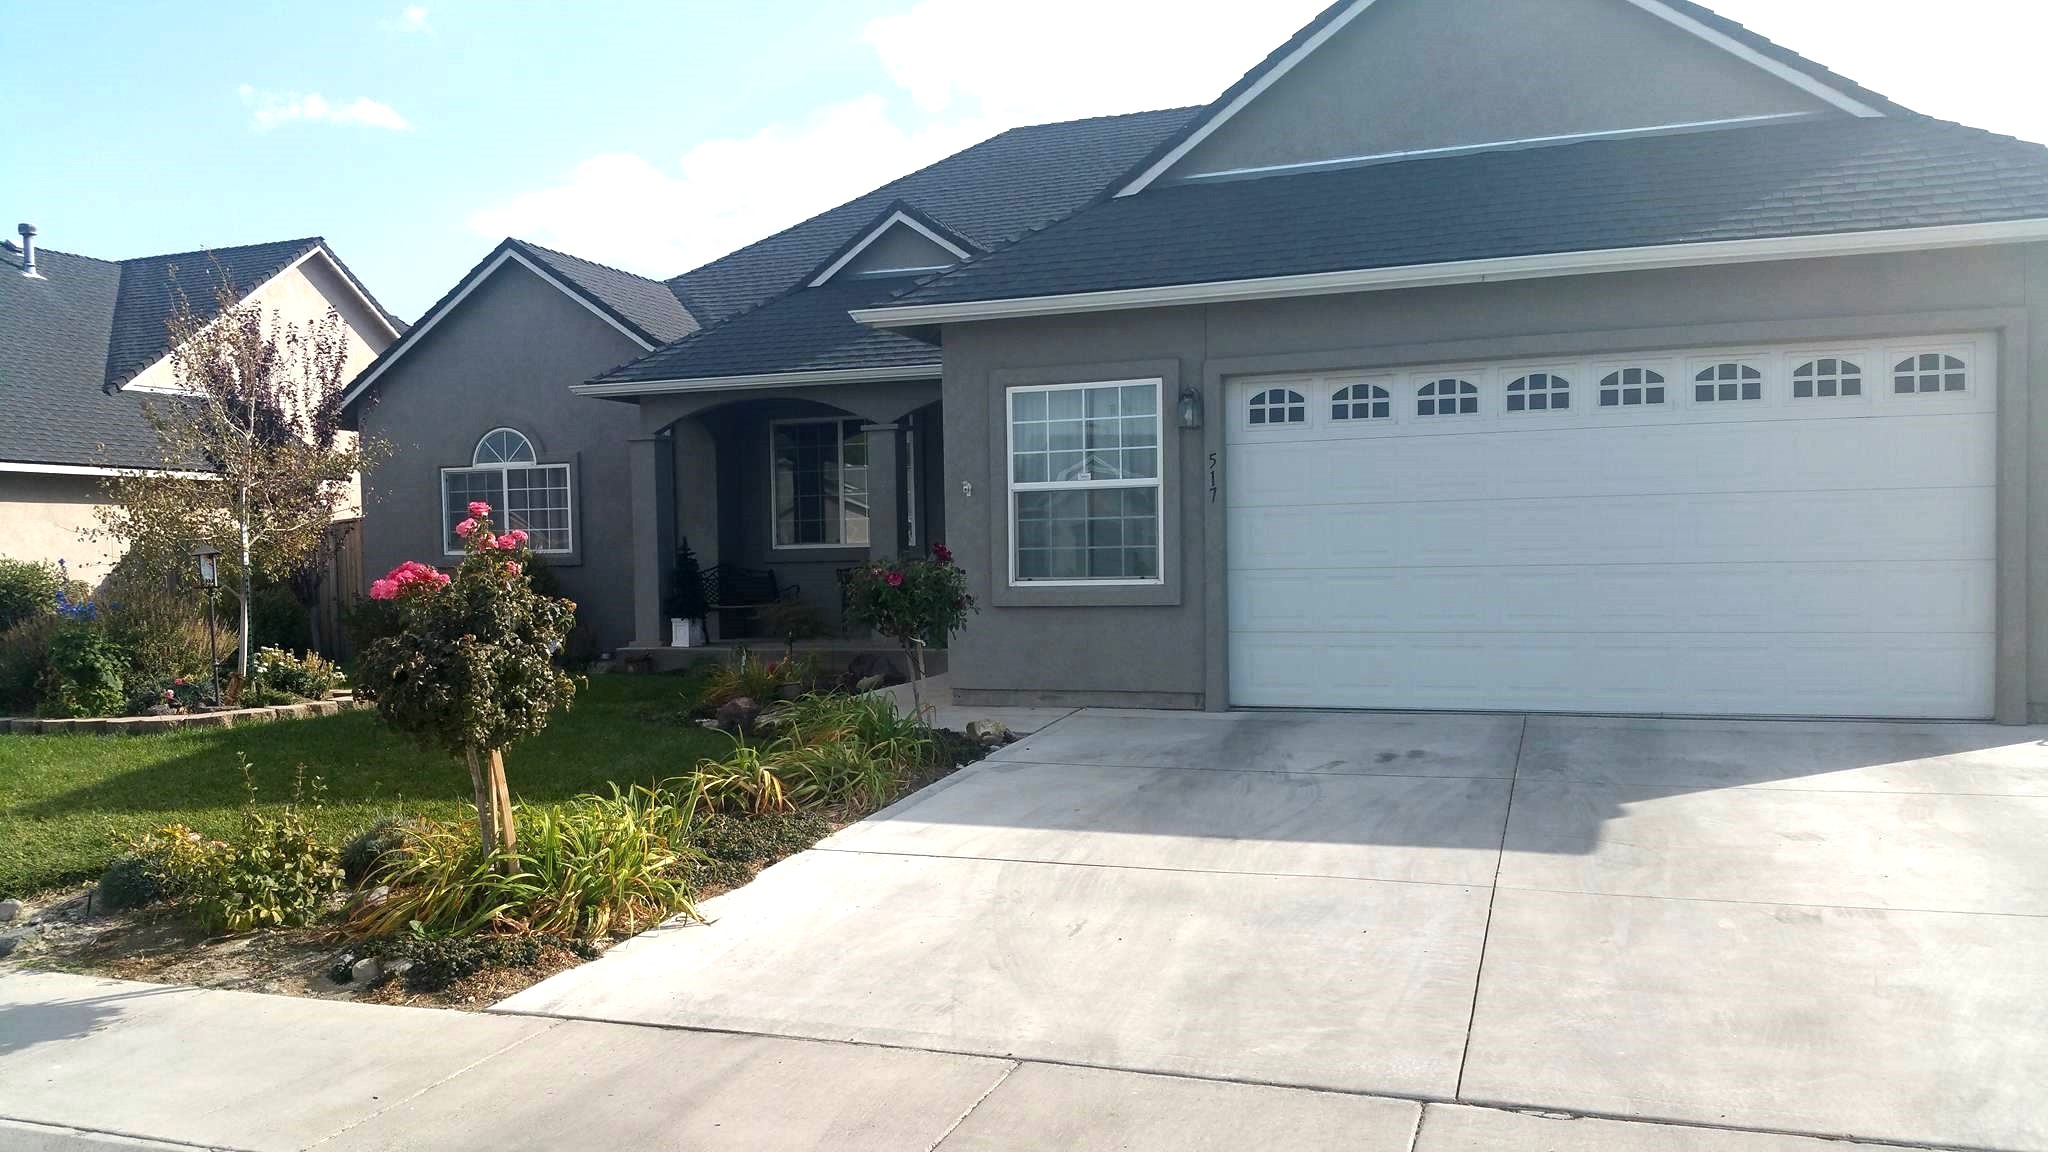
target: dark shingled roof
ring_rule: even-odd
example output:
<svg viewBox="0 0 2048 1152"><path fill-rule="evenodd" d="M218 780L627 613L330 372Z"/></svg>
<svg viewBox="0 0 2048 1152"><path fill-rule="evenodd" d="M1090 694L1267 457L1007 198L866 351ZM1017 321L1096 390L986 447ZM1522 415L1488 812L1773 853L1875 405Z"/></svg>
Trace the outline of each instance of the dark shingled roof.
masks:
<svg viewBox="0 0 2048 1152"><path fill-rule="evenodd" d="M1025 127L1008 131L667 282L694 316L708 326L786 291L826 261L894 201L905 201L981 250L991 250L1088 202L1111 180L1187 120L1198 109L1180 108Z"/></svg>
<svg viewBox="0 0 2048 1152"><path fill-rule="evenodd" d="M158 463L156 440L142 413L142 396L119 389L171 350L167 325L181 290L198 317L218 313L218 289L224 276L238 299L325 242L314 237L272 243L109 261L38 247L36 257L41 279L21 276L22 251L12 243L0 244L0 462L95 466L148 466ZM336 259L336 264L360 291L361 283Z"/></svg>
<svg viewBox="0 0 2048 1152"><path fill-rule="evenodd" d="M1134 196L1105 200L998 252L932 278L892 303L937 304L1058 295L1531 255L2048 217L2048 148L1944 121L1842 117L1798 123L1571 144L1379 164L1336 171L1156 187Z"/></svg>
<svg viewBox="0 0 2048 1152"><path fill-rule="evenodd" d="M614 317L641 334L649 344L659 345L685 337L700 327L664 283L514 238L507 242L553 273L581 288L587 295L613 313Z"/></svg>
<svg viewBox="0 0 2048 1152"><path fill-rule="evenodd" d="M606 384L843 369L860 369L935 364L940 359L937 348L894 332L870 329L852 320L848 311L884 301L911 282L901 278L868 278L854 276L790 292L596 379L593 383Z"/></svg>

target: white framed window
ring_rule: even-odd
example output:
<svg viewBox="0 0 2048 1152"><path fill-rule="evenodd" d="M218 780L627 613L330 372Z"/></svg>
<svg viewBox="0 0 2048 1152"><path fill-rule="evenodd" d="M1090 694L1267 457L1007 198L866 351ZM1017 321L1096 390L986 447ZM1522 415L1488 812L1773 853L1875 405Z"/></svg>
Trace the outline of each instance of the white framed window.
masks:
<svg viewBox="0 0 2048 1152"><path fill-rule="evenodd" d="M870 485L866 439L862 420L828 417L771 421L770 432L772 548L797 549L866 547L869 542Z"/></svg>
<svg viewBox="0 0 2048 1152"><path fill-rule="evenodd" d="M1250 425L1262 425L1305 422L1307 413L1307 401L1303 394L1288 388L1272 388L1252 395L1248 403L1247 420Z"/></svg>
<svg viewBox="0 0 2048 1152"><path fill-rule="evenodd" d="M1967 392L1969 384L1969 372L1966 362L1957 356L1944 352L1925 352L1908 356L1896 362L1893 369L1893 392L1899 395L1911 395Z"/></svg>
<svg viewBox="0 0 2048 1152"><path fill-rule="evenodd" d="M1479 409L1479 394L1477 386L1470 382L1459 378L1441 378L1424 383L1417 391L1417 416L1477 415Z"/></svg>
<svg viewBox="0 0 2048 1152"><path fill-rule="evenodd" d="M1667 379L1659 370L1643 367L1627 367L1610 372L1600 379L1598 403L1602 408L1657 406L1665 404L1667 397Z"/></svg>
<svg viewBox="0 0 2048 1152"><path fill-rule="evenodd" d="M475 446L470 466L441 469L444 554L461 555L463 542L454 529L468 517L468 504L478 500L492 505L494 523L499 531L518 529L528 532L528 546L540 554L565 554L575 551L571 464L538 462L531 440L517 430L501 427L486 433Z"/></svg>
<svg viewBox="0 0 2048 1152"><path fill-rule="evenodd" d="M1761 400L1763 393L1763 374L1757 366L1739 361L1725 361L1702 368L1695 375L1694 400L1700 403Z"/></svg>
<svg viewBox="0 0 2048 1152"><path fill-rule="evenodd" d="M1516 379L1507 385L1505 393L1505 407L1508 412L1563 410L1570 407L1570 383L1565 377L1552 373L1536 372Z"/></svg>
<svg viewBox="0 0 2048 1152"><path fill-rule="evenodd" d="M1126 585L1162 583L1163 566L1161 527L1161 383L1159 379L1015 387L1006 391L1009 469L1010 584L1015 585ZM1295 401L1305 408L1306 400L1294 392Z"/></svg>
<svg viewBox="0 0 2048 1152"><path fill-rule="evenodd" d="M1864 395L1864 371L1855 361L1840 357L1822 357L1803 362L1793 369L1791 380L1791 397L1796 400L1834 398L1856 398Z"/></svg>
<svg viewBox="0 0 2048 1152"><path fill-rule="evenodd" d="M1338 389L1332 394L1332 420L1383 420L1392 418L1391 397L1388 388L1368 383L1360 383Z"/></svg>

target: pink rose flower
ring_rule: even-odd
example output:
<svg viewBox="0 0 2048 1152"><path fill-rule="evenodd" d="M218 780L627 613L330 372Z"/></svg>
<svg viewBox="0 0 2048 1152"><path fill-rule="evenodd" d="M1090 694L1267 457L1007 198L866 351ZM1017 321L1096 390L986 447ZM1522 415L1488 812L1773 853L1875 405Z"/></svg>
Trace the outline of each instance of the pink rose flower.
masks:
<svg viewBox="0 0 2048 1152"><path fill-rule="evenodd" d="M944 563L950 563L953 558L949 548L940 542L932 546L932 553L935 559Z"/></svg>
<svg viewBox="0 0 2048 1152"><path fill-rule="evenodd" d="M369 597L374 600L389 600L397 598L398 586L394 580L387 578L381 578L372 582L369 588Z"/></svg>
<svg viewBox="0 0 2048 1152"><path fill-rule="evenodd" d="M458 537L466 539L478 528L478 520L471 518L462 521L455 526L454 531Z"/></svg>
<svg viewBox="0 0 2048 1152"><path fill-rule="evenodd" d="M522 571L522 565L515 561L509 563L507 566L508 571L515 576L520 575Z"/></svg>
<svg viewBox="0 0 2048 1152"><path fill-rule="evenodd" d="M489 516L491 512L491 507L488 503L481 501L473 501L468 504L467 511L471 517L480 519Z"/></svg>
<svg viewBox="0 0 2048 1152"><path fill-rule="evenodd" d="M483 531L475 538L483 549L493 549L498 547L498 537L487 531Z"/></svg>
<svg viewBox="0 0 2048 1152"><path fill-rule="evenodd" d="M528 534L523 530L515 529L496 538L495 547L500 550L507 551L512 551L524 546L528 538Z"/></svg>
<svg viewBox="0 0 2048 1152"><path fill-rule="evenodd" d="M891 587L901 587L904 582L904 575L899 571L890 571L886 577L886 583Z"/></svg>

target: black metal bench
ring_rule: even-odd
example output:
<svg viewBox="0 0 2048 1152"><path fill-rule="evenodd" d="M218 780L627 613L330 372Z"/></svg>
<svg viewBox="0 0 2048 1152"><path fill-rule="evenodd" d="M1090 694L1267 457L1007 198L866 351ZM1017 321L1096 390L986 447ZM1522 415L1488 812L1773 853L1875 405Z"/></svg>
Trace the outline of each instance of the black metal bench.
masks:
<svg viewBox="0 0 2048 1152"><path fill-rule="evenodd" d="M702 585L707 610L720 613L718 635L722 639L750 632L759 609L798 598L799 585L782 583L771 569L755 569L720 563L702 572Z"/></svg>

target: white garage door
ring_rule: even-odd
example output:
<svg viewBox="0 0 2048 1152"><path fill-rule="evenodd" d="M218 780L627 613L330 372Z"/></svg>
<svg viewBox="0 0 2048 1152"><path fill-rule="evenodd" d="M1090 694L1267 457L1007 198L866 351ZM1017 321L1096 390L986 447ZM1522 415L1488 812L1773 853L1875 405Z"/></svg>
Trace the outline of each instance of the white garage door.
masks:
<svg viewBox="0 0 2048 1152"><path fill-rule="evenodd" d="M1995 364L1989 336L1715 350L1240 379L1229 390L1226 477L1231 702L1241 706L1485 709L1915 717L1988 717L1993 697Z"/></svg>

